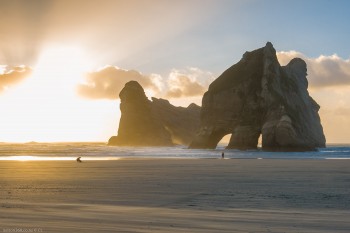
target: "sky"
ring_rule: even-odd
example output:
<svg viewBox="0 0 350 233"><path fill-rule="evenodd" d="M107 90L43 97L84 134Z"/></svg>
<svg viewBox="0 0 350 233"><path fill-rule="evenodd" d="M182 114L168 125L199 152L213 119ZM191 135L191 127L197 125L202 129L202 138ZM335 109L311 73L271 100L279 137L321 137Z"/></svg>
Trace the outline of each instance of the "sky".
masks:
<svg viewBox="0 0 350 233"><path fill-rule="evenodd" d="M300 57L308 63L309 94L321 105L320 115L328 143L350 143L350 28L349 1L303 0L286 1L280 0L127 0L0 0L0 142L49 141L107 141L110 136L116 135L120 116L118 94L128 80L135 80L140 82L149 97L167 98L175 105L188 106L192 101L201 105L201 97L210 83L226 69L240 60L244 52L263 47L268 40L274 44L281 65L286 65L293 57Z"/></svg>

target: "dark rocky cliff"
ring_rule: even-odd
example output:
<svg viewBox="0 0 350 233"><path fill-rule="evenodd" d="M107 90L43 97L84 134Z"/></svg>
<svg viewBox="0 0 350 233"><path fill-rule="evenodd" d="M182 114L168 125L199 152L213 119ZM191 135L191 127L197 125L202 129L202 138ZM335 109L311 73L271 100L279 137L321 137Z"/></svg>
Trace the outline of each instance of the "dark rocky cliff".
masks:
<svg viewBox="0 0 350 233"><path fill-rule="evenodd" d="M189 105L187 108L173 106L167 100L154 98L151 101L147 98L143 89L139 83L135 81L129 81L125 86L119 95L121 102L120 106L121 116L118 132L118 136L114 136L110 138L108 144L110 145L133 146L169 146L177 144L189 145L199 127L200 107L194 104Z"/></svg>
<svg viewBox="0 0 350 233"><path fill-rule="evenodd" d="M244 54L242 59L236 64L229 68L212 83L202 99L201 120L201 125L197 135L191 144L189 148L215 148L222 137L228 134L232 134L228 148L241 149L256 149L258 142L258 138L262 134L262 146L264 150L281 151L306 151L325 146L325 138L318 111L320 107L309 95L307 90L308 84L306 77L307 73L306 63L301 59L297 58L292 60L287 66L281 67L277 59L275 50L272 44L268 42L265 47Z"/></svg>

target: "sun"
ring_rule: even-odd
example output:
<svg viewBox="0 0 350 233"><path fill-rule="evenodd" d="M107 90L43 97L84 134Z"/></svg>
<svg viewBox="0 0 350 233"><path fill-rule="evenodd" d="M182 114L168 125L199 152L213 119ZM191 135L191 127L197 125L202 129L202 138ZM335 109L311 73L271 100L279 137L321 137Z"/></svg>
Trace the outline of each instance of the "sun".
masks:
<svg viewBox="0 0 350 233"><path fill-rule="evenodd" d="M95 138L102 123L106 121L104 117L109 113L103 112L107 109L116 111L115 103L105 103L101 101L97 103L89 102L78 96L76 89L78 84L84 80L84 74L92 69L92 63L87 53L83 49L78 46L65 46L58 45L46 47L41 53L37 63L33 68L33 72L31 77L26 78L23 82L7 91L0 100L0 107L3 113L0 117L0 125L2 132L0 141L19 142L37 141L42 142L73 141L92 141L88 138Z"/></svg>

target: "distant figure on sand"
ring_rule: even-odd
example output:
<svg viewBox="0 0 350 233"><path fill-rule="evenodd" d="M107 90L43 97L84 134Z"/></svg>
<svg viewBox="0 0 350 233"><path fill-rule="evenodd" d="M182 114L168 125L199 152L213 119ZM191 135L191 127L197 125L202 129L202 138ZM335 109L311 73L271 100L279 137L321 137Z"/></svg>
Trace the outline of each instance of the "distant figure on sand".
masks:
<svg viewBox="0 0 350 233"><path fill-rule="evenodd" d="M224 152L222 152L221 157L223 160L224 158Z"/></svg>
<svg viewBox="0 0 350 233"><path fill-rule="evenodd" d="M78 162L82 162L81 159L81 157L79 157L75 160Z"/></svg>

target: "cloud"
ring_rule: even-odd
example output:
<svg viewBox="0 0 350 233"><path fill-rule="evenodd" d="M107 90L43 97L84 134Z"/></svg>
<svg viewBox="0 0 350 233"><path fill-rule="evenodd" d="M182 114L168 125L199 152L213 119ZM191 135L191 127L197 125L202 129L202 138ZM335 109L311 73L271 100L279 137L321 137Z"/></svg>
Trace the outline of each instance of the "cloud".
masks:
<svg viewBox="0 0 350 233"><path fill-rule="evenodd" d="M139 82L145 89L149 89L155 92L160 92L162 85L161 76L154 74L148 75L144 75L137 71L133 70L124 70L114 66L107 66L97 71L88 73L87 72L86 79L86 83L78 85L77 92L82 96L91 99L117 99L120 91L124 86L126 82L133 80Z"/></svg>
<svg viewBox="0 0 350 233"><path fill-rule="evenodd" d="M30 75L32 73L32 69L26 66L16 66L12 67L1 65L0 68L0 92L2 92L11 86L12 86L20 82Z"/></svg>
<svg viewBox="0 0 350 233"><path fill-rule="evenodd" d="M91 99L117 99L119 93L127 82L133 80L139 82L145 90L149 91L157 97L176 98L202 96L209 84L215 77L210 72L206 72L196 68L189 68L185 70L181 70L173 69L168 76L168 78L164 78L158 74L154 74L146 75L134 70L126 70L113 66L107 66L94 72L87 73L85 77L87 82L78 85L77 90L79 95Z"/></svg>
<svg viewBox="0 0 350 233"><path fill-rule="evenodd" d="M203 95L206 90L209 83L212 79L212 74L208 72L204 72L197 68L191 68L187 70L179 70L173 69L169 76L167 83L168 90L165 95L166 97L171 98L191 97L195 96L199 96ZM204 84L199 81L200 77L205 84Z"/></svg>
<svg viewBox="0 0 350 233"><path fill-rule="evenodd" d="M350 59L343 59L335 54L330 56L326 56L322 55L316 58L310 58L301 53L296 51L292 51L284 52L277 52L278 59L282 65L286 65L292 58L299 57L303 59L307 63L308 75L308 80L311 88L320 88L324 87L335 86L350 85Z"/></svg>

